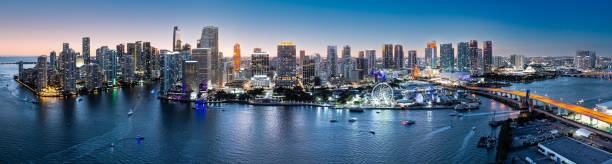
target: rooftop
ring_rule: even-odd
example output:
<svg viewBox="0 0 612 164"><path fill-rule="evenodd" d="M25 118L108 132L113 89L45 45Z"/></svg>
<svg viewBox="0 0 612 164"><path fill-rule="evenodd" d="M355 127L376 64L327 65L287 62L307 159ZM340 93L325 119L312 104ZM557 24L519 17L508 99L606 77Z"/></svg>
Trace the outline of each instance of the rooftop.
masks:
<svg viewBox="0 0 612 164"><path fill-rule="evenodd" d="M578 163L612 163L612 154L596 148L590 146L575 140L568 137L563 137L557 139L540 143L543 146L572 161Z"/></svg>

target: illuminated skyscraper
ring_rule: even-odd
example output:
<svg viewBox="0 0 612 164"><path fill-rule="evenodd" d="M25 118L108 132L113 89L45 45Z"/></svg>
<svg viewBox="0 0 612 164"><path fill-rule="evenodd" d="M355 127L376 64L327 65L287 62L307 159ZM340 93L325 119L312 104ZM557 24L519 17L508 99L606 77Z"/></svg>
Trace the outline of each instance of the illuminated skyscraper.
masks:
<svg viewBox="0 0 612 164"><path fill-rule="evenodd" d="M277 81L276 85L282 87L286 87L293 88L296 84L296 46L289 42L284 42L277 46L277 54L280 61L279 66L277 73Z"/></svg>
<svg viewBox="0 0 612 164"><path fill-rule="evenodd" d="M38 57L36 68L37 72L37 90L40 91L45 88L46 88L48 82L47 73L47 59L46 55L42 55Z"/></svg>
<svg viewBox="0 0 612 164"><path fill-rule="evenodd" d="M63 47L63 51L62 51L60 56L61 60L61 70L62 84L62 88L64 93L72 94L76 94L77 90L76 85L76 79L78 74L76 64L76 54L73 50L69 48L69 44L64 42Z"/></svg>
<svg viewBox="0 0 612 164"><path fill-rule="evenodd" d="M53 52L50 52L50 66L52 71L56 71L58 68L58 62L57 55L55 51L51 51Z"/></svg>
<svg viewBox="0 0 612 164"><path fill-rule="evenodd" d="M415 66L417 66L417 51L415 50L409 50L408 53L408 60L407 67L410 69L414 69Z"/></svg>
<svg viewBox="0 0 612 164"><path fill-rule="evenodd" d="M315 67L316 67L315 60L314 58L310 58L306 56L300 59L303 60L302 68L303 72L302 83L306 89L312 88L314 85L314 81L316 76Z"/></svg>
<svg viewBox="0 0 612 164"><path fill-rule="evenodd" d="M386 44L382 47L383 65L383 69L393 69L395 64L393 60L393 45L391 44Z"/></svg>
<svg viewBox="0 0 612 164"><path fill-rule="evenodd" d="M394 68L397 69L403 69L404 67L404 55L403 46L399 44L394 46Z"/></svg>
<svg viewBox="0 0 612 164"><path fill-rule="evenodd" d="M194 94L199 91L198 88L197 67L199 65L198 61L190 60L188 60L183 62L182 67L182 78L183 76L182 83L182 91L187 95L189 99L195 99L197 94Z"/></svg>
<svg viewBox="0 0 612 164"><path fill-rule="evenodd" d="M254 53L251 54L251 64L252 78L251 82L254 88L255 87L268 87L270 83L270 78L267 76L270 68L269 54L265 52L262 52L260 48L254 50Z"/></svg>
<svg viewBox="0 0 612 164"><path fill-rule="evenodd" d="M454 48L452 47L452 43L449 43L445 44L441 44L440 47L440 68L447 72L455 71L454 70Z"/></svg>
<svg viewBox="0 0 612 164"><path fill-rule="evenodd" d="M240 58L241 54L240 49L240 44L236 43L234 46L234 50L233 63L234 71L237 73L240 69Z"/></svg>
<svg viewBox="0 0 612 164"><path fill-rule="evenodd" d="M219 36L218 27L212 26L207 26L203 28L201 37L200 42L200 46L197 48L209 48L211 52L210 63L210 69L211 67L210 75L213 87L214 86L222 86L221 76L222 75L217 73L222 71L218 63L219 63Z"/></svg>
<svg viewBox="0 0 612 164"><path fill-rule="evenodd" d="M349 45L345 45L342 50L342 63L341 68L342 72L342 76L345 81L349 81L350 79L350 73L352 70L350 66L352 64L351 57L351 48Z"/></svg>
<svg viewBox="0 0 612 164"><path fill-rule="evenodd" d="M470 66L469 47L469 43L467 42L460 42L458 43L457 52L457 69L464 72L469 71Z"/></svg>
<svg viewBox="0 0 612 164"><path fill-rule="evenodd" d="M143 45L143 53L142 51L143 56L142 61L144 69L143 71L145 75L145 79L147 80L151 80L153 76L153 70L154 68L152 67L154 63L153 62L154 59L153 49L150 42L144 42Z"/></svg>
<svg viewBox="0 0 612 164"><path fill-rule="evenodd" d="M82 40L82 53L85 65L89 65L90 63L91 58L90 57L90 38L88 37L83 37Z"/></svg>
<svg viewBox="0 0 612 164"><path fill-rule="evenodd" d="M338 77L337 66L337 48L336 46L328 45L327 50L327 76L328 74L329 78L333 78Z"/></svg>
<svg viewBox="0 0 612 164"><path fill-rule="evenodd" d="M359 73L359 77L358 78L359 80L363 80L367 75L369 73L368 70L368 65L365 54L365 51L359 51L358 59L357 57L356 62L356 68Z"/></svg>
<svg viewBox="0 0 612 164"><path fill-rule="evenodd" d="M376 51L374 50L366 50L365 53L366 59L367 57L368 73L372 72L376 70Z"/></svg>
<svg viewBox="0 0 612 164"><path fill-rule="evenodd" d="M432 69L436 68L436 60L438 57L437 52L437 48L436 41L434 41L430 43L426 43L425 54L426 61L425 66Z"/></svg>
<svg viewBox="0 0 612 164"><path fill-rule="evenodd" d="M471 40L469 46L469 52L470 70L469 68L470 74L478 74L479 66L479 59L478 50L479 50L478 46L478 42L475 40Z"/></svg>
<svg viewBox="0 0 612 164"><path fill-rule="evenodd" d="M483 70L486 74L487 73L491 72L491 70L493 62L492 45L492 41L484 41L483 46L483 50L482 48L483 54Z"/></svg>
<svg viewBox="0 0 612 164"><path fill-rule="evenodd" d="M212 49L208 48L194 48L196 49L192 49L192 56L191 58L195 61L197 61L197 83L196 83L199 89L199 91L204 91L210 88L211 80L211 74L213 70L211 66L212 60Z"/></svg>

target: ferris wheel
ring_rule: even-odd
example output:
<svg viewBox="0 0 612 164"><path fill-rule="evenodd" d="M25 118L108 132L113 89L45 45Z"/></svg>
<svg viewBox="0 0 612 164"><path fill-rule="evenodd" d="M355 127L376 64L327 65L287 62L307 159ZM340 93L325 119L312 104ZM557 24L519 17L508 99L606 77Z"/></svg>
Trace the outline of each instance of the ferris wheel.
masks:
<svg viewBox="0 0 612 164"><path fill-rule="evenodd" d="M393 103L393 90L391 86L386 83L380 83L376 85L375 85L373 89L372 88L371 98L372 102L374 105L378 105L391 106Z"/></svg>

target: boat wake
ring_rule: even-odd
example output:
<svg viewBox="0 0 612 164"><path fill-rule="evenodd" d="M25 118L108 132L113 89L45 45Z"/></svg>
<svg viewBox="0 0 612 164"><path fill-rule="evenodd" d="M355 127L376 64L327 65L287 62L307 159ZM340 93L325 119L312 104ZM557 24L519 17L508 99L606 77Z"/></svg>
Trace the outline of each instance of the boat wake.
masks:
<svg viewBox="0 0 612 164"><path fill-rule="evenodd" d="M467 146L469 140L475 133L475 131L474 130L470 130L470 131L464 138L461 148L458 150L460 151L464 150Z"/></svg>
<svg viewBox="0 0 612 164"><path fill-rule="evenodd" d="M91 138L79 144L70 147L64 150L57 152L49 154L40 159L38 162L64 161L68 161L77 160L105 147L107 147L112 143L124 140L130 131L131 126L123 125L119 125L111 131L96 137ZM38 163L36 162L30 161L33 163Z"/></svg>
<svg viewBox="0 0 612 164"><path fill-rule="evenodd" d="M448 125L450 126L446 126L431 132L430 132L427 134L426 135L424 139L425 140L429 139L430 138L434 135L441 132L448 130L452 128L452 126Z"/></svg>

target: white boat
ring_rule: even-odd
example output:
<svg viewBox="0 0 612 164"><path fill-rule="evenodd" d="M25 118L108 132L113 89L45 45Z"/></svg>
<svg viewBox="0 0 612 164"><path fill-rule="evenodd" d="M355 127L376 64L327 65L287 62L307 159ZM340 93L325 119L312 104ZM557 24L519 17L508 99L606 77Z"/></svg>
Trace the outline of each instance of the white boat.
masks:
<svg viewBox="0 0 612 164"><path fill-rule="evenodd" d="M475 103L460 103L462 104L458 104L454 107L455 109L456 110L463 110L478 109L480 105L481 104Z"/></svg>
<svg viewBox="0 0 612 164"><path fill-rule="evenodd" d="M578 101L577 104L583 104L584 102L584 100L582 99Z"/></svg>
<svg viewBox="0 0 612 164"><path fill-rule="evenodd" d="M130 109L129 113L128 111L128 116L134 115L132 114L134 113L133 109Z"/></svg>

